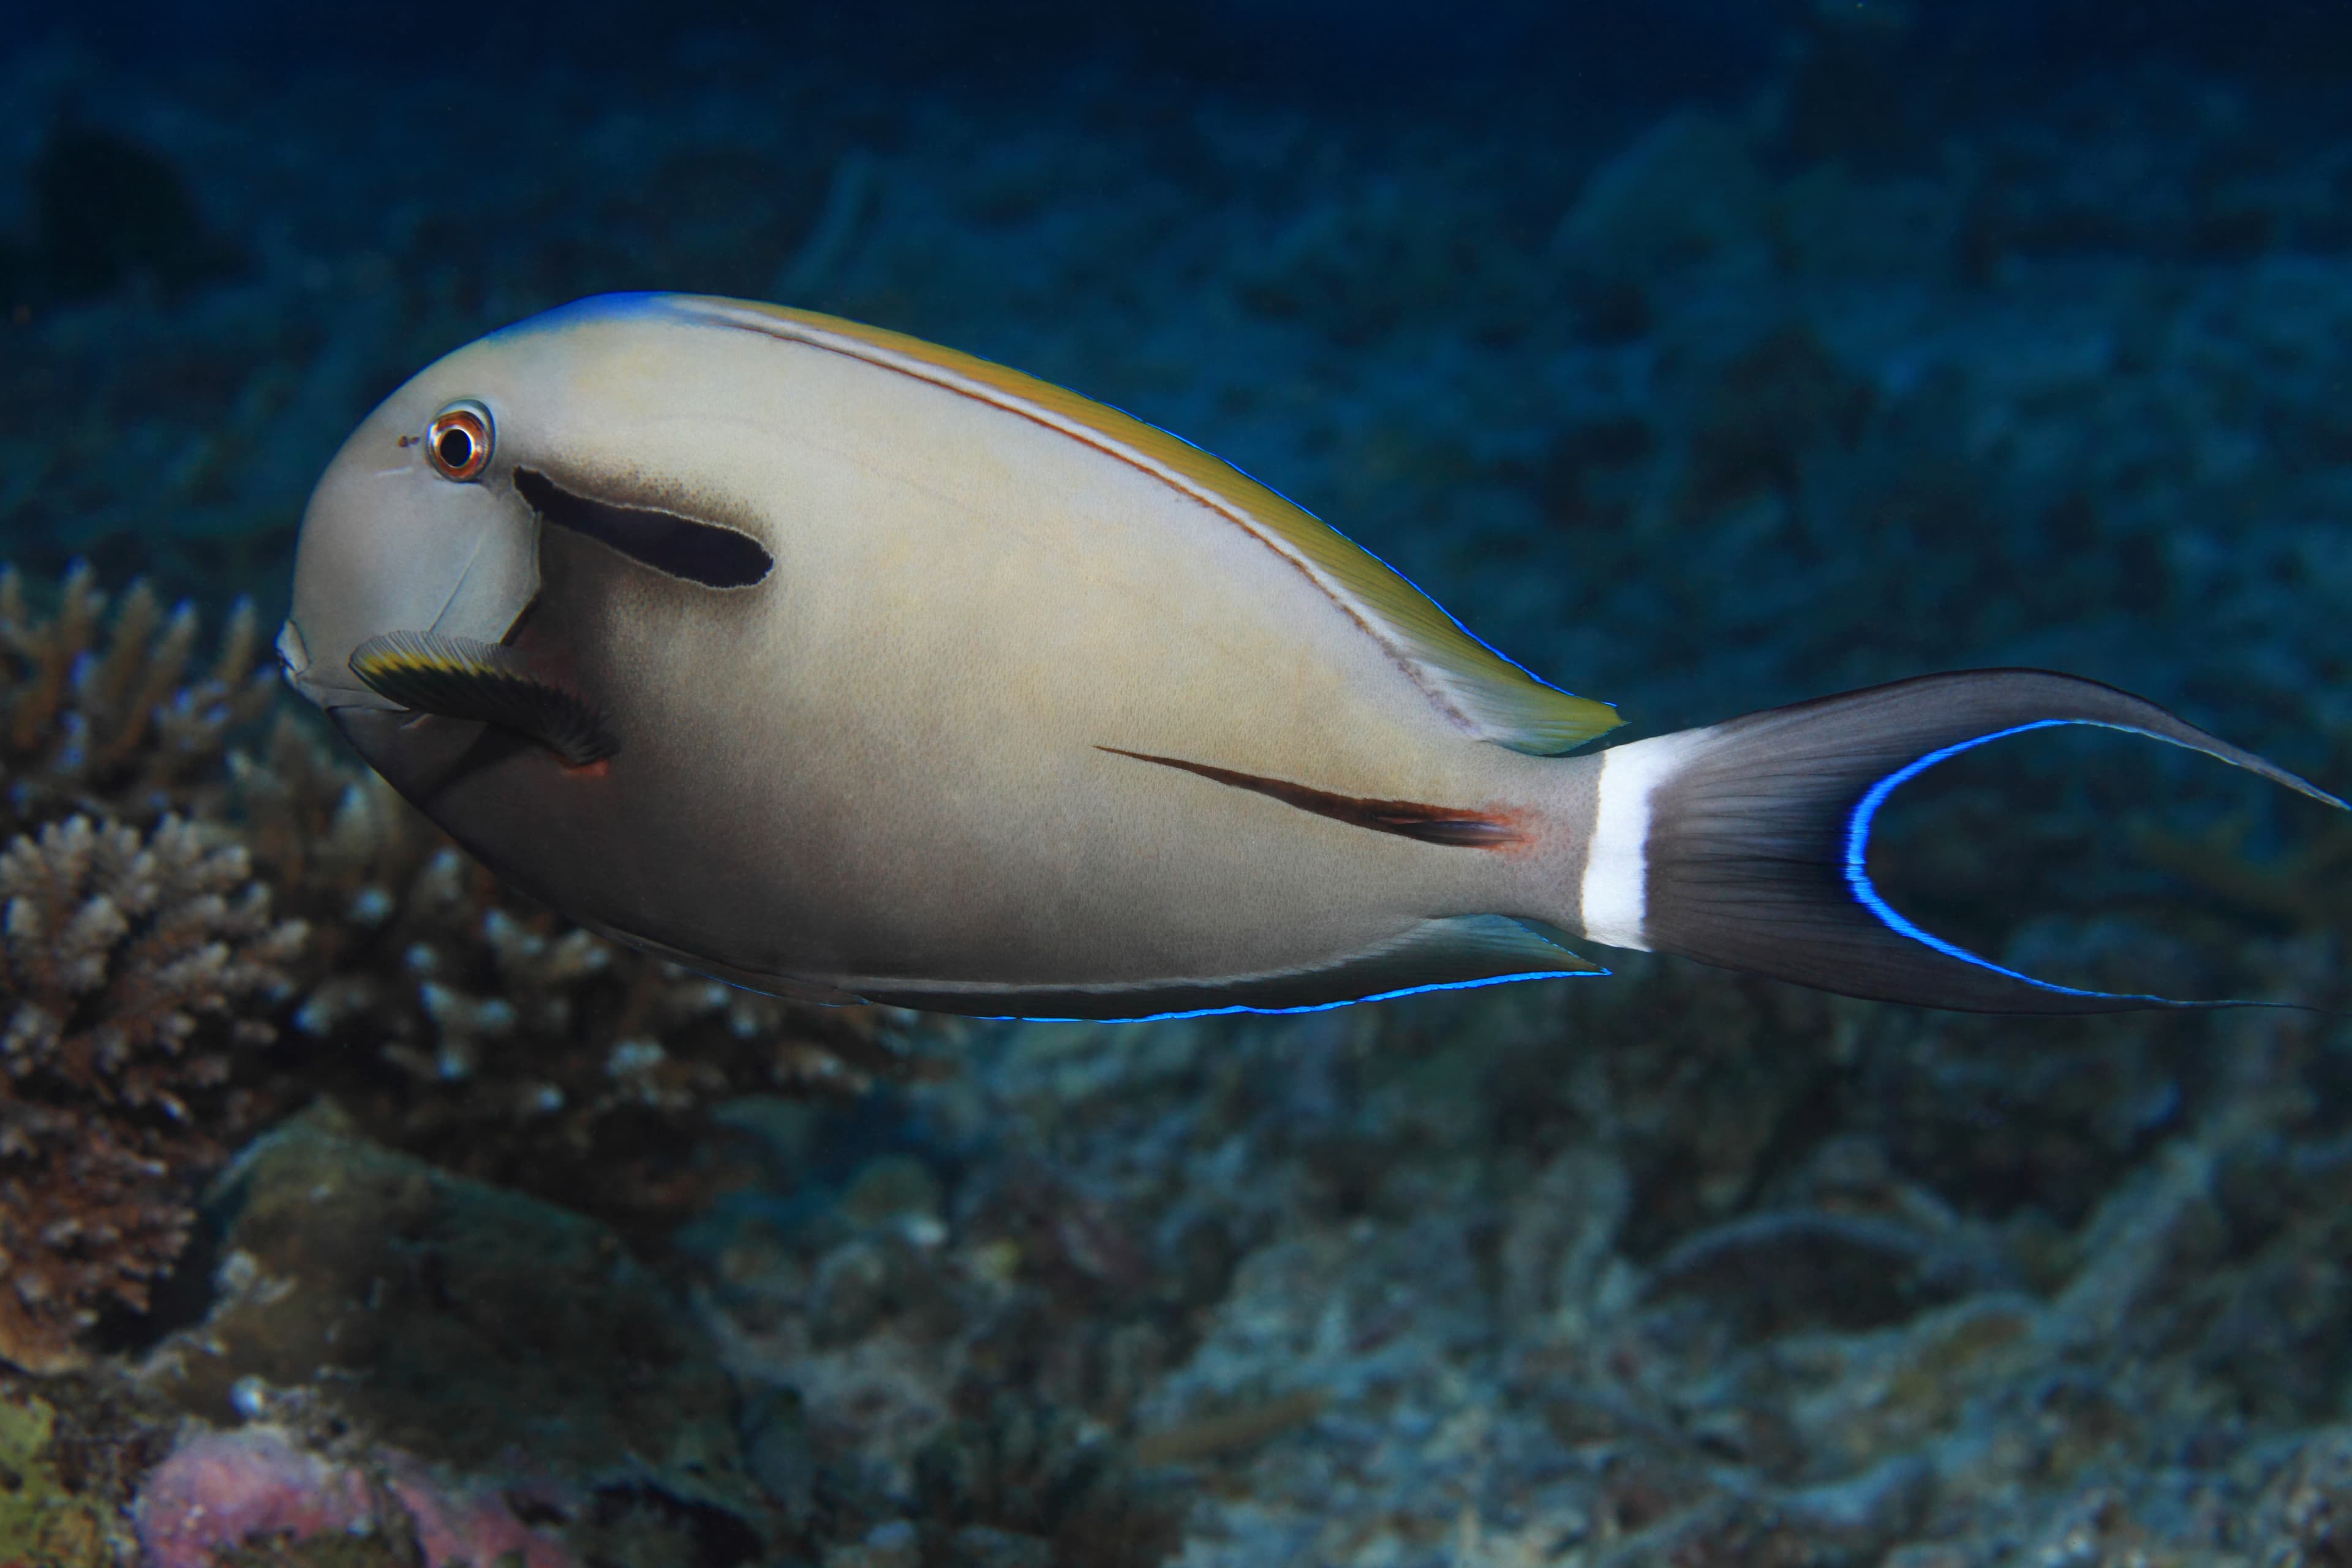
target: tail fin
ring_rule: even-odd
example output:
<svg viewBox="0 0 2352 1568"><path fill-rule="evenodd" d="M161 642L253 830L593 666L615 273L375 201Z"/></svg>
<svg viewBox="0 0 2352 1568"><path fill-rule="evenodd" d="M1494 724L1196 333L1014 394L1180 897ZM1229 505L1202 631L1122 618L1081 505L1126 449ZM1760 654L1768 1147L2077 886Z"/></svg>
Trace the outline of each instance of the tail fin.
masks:
<svg viewBox="0 0 2352 1568"><path fill-rule="evenodd" d="M2051 725L2084 724L2136 732L2212 756L2342 809L2345 803L2250 752L2212 737L2147 701L2098 683L2042 670L1997 669L1924 677L1748 715L1718 724L1604 751L1579 921L1589 937L1618 945L1664 952L1860 997L1979 1012L2084 1013L2169 1006L2223 1005L2063 987L2017 973L1920 930L1885 902L1869 879L1865 857L1874 816L1895 788L1936 763L1988 741Z"/></svg>

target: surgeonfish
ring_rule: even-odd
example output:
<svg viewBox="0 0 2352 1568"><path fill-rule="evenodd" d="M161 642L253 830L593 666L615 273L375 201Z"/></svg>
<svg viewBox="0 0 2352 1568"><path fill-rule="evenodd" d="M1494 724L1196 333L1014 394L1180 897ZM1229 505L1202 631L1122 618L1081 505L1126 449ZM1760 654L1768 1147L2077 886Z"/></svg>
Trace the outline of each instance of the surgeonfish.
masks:
<svg viewBox="0 0 2352 1568"><path fill-rule="evenodd" d="M2203 752L2340 808L2335 796L2124 691L2057 673L2015 668L1931 675L1568 757L1619 722L1611 706L1553 687L1496 653L1391 568L1267 487L1158 427L999 365L901 335L804 311L712 298L646 293L593 298L531 319L446 355L394 392L346 441L307 503L280 654L290 680L394 787L504 879L589 929L740 984L790 995L989 1016L1107 1018L1318 1007L1429 989L1603 972L1569 942L1663 952L1864 997L1979 1011L2071 1013L2182 1004L2037 982L1925 931L1879 895L1866 859L1874 816L1905 780L1977 743L2050 724L2105 725Z"/></svg>

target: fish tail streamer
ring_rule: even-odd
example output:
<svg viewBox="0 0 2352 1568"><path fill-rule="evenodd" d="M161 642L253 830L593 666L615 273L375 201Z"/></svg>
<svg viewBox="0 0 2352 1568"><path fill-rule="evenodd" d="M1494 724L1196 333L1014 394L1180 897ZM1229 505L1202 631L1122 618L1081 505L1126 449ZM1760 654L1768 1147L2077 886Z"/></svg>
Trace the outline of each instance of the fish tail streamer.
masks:
<svg viewBox="0 0 2352 1568"><path fill-rule="evenodd" d="M1896 788L1938 763L1990 741L2053 725L2087 725L2128 731L2214 757L2341 809L2346 803L2248 751L2221 741L2144 700L2095 681L2034 669L1988 669L1917 678L1748 715L1714 726L1631 743L1601 753L1579 926L1598 942L1665 952L1860 997L1978 1012L2060 1014L2242 1005L2083 990L2033 980L1916 926L1880 895L1868 872L1869 840L1877 815Z"/></svg>

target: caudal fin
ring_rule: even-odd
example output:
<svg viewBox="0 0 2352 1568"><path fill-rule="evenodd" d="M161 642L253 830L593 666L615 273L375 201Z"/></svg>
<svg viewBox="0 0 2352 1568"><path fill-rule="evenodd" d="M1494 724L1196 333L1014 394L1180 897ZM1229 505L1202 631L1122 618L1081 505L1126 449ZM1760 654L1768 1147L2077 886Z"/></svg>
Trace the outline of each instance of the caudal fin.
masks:
<svg viewBox="0 0 2352 1568"><path fill-rule="evenodd" d="M1604 752L1579 923L1595 941L1673 953L1855 996L1981 1012L2079 1013L2211 1004L2062 987L2015 973L1921 930L1885 902L1869 879L1865 858L1874 816L1895 789L1936 763L1988 741L2051 725L2084 724L2131 731L2213 756L2342 809L2346 803L2255 755L2206 733L2147 701L2096 682L2036 669L1994 669L1924 677L1748 715L1717 725L1624 745Z"/></svg>

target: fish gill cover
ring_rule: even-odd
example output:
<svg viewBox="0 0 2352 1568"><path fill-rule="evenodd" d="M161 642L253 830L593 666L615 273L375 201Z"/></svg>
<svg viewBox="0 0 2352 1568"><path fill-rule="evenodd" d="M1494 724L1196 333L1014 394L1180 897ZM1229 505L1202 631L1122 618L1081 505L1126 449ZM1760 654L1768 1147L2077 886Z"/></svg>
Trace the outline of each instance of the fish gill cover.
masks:
<svg viewBox="0 0 2352 1568"><path fill-rule="evenodd" d="M2331 1562L2352 1507L2352 1295L2341 1194L2352 1121L2352 1039L2333 1012L2010 1022L1881 1009L1637 957L1612 982L1421 999L1299 1019L982 1027L754 998L619 951L503 891L282 703L260 653L309 485L364 410L432 355L553 303L623 287L777 298L988 353L1175 428L1331 518L1539 673L1617 701L1651 731L1930 668L2029 662L2119 681L2333 786L2352 779L2352 435L2342 389L2352 344L2352 27L2339 5L1825 4L1410 7L810 7L749 23L721 5L416 14L111 3L46 13L0 43L0 530L5 925L0 1131L0 1562L588 1563L1650 1563ZM2115 742L2017 740L1939 767L1889 805L1873 874L1922 923L2036 973L2343 1006L2350 835L2297 808Z"/></svg>

